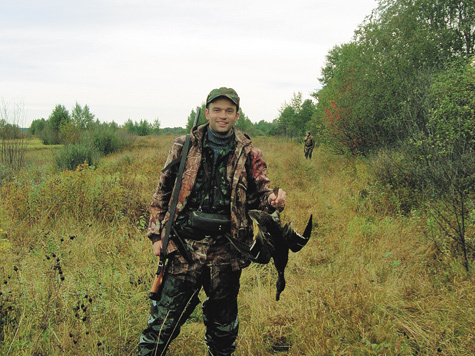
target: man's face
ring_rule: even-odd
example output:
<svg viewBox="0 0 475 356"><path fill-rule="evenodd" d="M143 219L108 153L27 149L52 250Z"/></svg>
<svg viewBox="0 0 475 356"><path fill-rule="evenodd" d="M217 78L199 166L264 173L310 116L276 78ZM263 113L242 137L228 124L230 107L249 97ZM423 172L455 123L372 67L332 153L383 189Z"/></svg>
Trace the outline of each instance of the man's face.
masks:
<svg viewBox="0 0 475 356"><path fill-rule="evenodd" d="M239 116L236 105L229 100L225 98L218 98L213 102L209 104L206 110L206 119L209 121L210 127L215 133L222 135L228 135L234 125L237 121Z"/></svg>

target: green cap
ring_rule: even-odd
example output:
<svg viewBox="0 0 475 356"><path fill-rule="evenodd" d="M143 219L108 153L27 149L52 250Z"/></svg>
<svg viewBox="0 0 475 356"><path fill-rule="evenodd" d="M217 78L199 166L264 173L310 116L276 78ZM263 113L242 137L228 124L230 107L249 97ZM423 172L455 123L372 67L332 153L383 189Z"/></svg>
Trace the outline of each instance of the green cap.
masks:
<svg viewBox="0 0 475 356"><path fill-rule="evenodd" d="M214 100L219 97L225 97L232 101L237 107L239 110L239 105L240 99L238 95L235 90L231 88L222 87L217 89L213 89L209 94L206 100L206 105L207 105Z"/></svg>

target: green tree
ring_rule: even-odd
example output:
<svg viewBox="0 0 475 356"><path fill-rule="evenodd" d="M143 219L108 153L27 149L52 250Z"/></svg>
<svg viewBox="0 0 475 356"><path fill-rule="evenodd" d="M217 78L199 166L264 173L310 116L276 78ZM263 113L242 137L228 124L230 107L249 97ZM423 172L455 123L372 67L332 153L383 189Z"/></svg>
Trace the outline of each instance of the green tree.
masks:
<svg viewBox="0 0 475 356"><path fill-rule="evenodd" d="M73 121L69 121L61 124L58 137L59 137L59 142L66 145L78 143L81 140L81 136L83 132L80 127L76 126L74 122Z"/></svg>
<svg viewBox="0 0 475 356"><path fill-rule="evenodd" d="M135 133L140 136L146 136L151 134L152 132L152 127L150 123L149 124L146 120L142 120L138 123L135 123Z"/></svg>
<svg viewBox="0 0 475 356"><path fill-rule="evenodd" d="M420 0L413 3L417 12L421 13L420 18L423 22L430 30L431 34L436 35L435 42L438 47L439 52L443 53L443 57L450 57L454 55L458 57L469 58L474 54L475 44L475 0L467 0L463 1L459 0Z"/></svg>
<svg viewBox="0 0 475 356"><path fill-rule="evenodd" d="M292 127L294 120L295 122L296 112L292 106L283 106L279 112L279 117L275 120L276 128L276 134L280 135L284 135L291 138L293 132Z"/></svg>
<svg viewBox="0 0 475 356"><path fill-rule="evenodd" d="M128 132L132 134L135 134L135 126L133 121L129 118L123 126L126 130Z"/></svg>
<svg viewBox="0 0 475 356"><path fill-rule="evenodd" d="M279 116L275 121L276 126L274 132L276 134L284 135L290 137L298 137L303 136L308 127L311 125L311 121L316 109L311 99L307 99L303 101L302 93L298 92L293 94L290 103L284 103L279 111Z"/></svg>
<svg viewBox="0 0 475 356"><path fill-rule="evenodd" d="M318 98L317 119L324 127L334 148L340 145L347 151L356 154L365 154L385 146L397 146L410 135L410 128L414 125L424 126L427 119L426 102L431 76L444 68L447 64L456 59L473 53L473 30L475 26L472 8L462 1L396 0L383 0L355 33L354 40L350 43L335 47L329 54L320 80L324 87L314 95ZM474 0L467 2L474 6Z"/></svg>
<svg viewBox="0 0 475 356"><path fill-rule="evenodd" d="M430 93L432 106L426 128L413 143L416 154L414 160L418 169L420 185L426 188L428 200L431 204L430 211L443 232L455 242L454 250L463 257L465 268L469 269L470 261L475 255L474 231L475 231L474 205L475 193L475 69L468 65L462 65L455 63L434 78Z"/></svg>
<svg viewBox="0 0 475 356"><path fill-rule="evenodd" d="M44 118L39 119L33 120L31 124L29 129L31 134L33 135L37 135L46 128L47 122Z"/></svg>
<svg viewBox="0 0 475 356"><path fill-rule="evenodd" d="M109 123L108 124L109 128L110 128L115 131L118 131L120 128L118 124L114 121L113 121Z"/></svg>
<svg viewBox="0 0 475 356"><path fill-rule="evenodd" d="M50 116L48 120L48 128L55 132L59 132L60 128L61 125L66 123L70 121L70 116L68 110L62 105L57 105Z"/></svg>
<svg viewBox="0 0 475 356"><path fill-rule="evenodd" d="M257 124L253 125L255 126L255 134L261 136L266 136L270 135L274 127L275 126L271 123L264 120L260 120Z"/></svg>
<svg viewBox="0 0 475 356"><path fill-rule="evenodd" d="M243 109L239 108L239 116L238 120L236 124L236 128L250 135L253 135L255 131L254 130L254 125L251 121L242 110Z"/></svg>
<svg viewBox="0 0 475 356"><path fill-rule="evenodd" d="M95 116L92 114L88 106L89 105L85 105L83 109L76 101L76 103L71 113L71 118L74 125L82 130L90 129L94 123Z"/></svg>
<svg viewBox="0 0 475 356"><path fill-rule="evenodd" d="M298 119L300 127L298 134L301 136L307 131L311 131L315 132L315 128L312 123L314 117L316 113L316 107L314 103L311 99L306 99L302 104L301 110L298 114Z"/></svg>
<svg viewBox="0 0 475 356"><path fill-rule="evenodd" d="M159 120L160 119L156 119L153 123L151 127L151 132L156 135L158 135L160 132L160 128L161 124Z"/></svg>
<svg viewBox="0 0 475 356"><path fill-rule="evenodd" d="M71 121L69 113L67 109L62 105L57 105L49 117L47 123L46 127L42 131L37 134L43 140L44 144L58 144L62 143L60 134L60 130L62 126L67 126Z"/></svg>

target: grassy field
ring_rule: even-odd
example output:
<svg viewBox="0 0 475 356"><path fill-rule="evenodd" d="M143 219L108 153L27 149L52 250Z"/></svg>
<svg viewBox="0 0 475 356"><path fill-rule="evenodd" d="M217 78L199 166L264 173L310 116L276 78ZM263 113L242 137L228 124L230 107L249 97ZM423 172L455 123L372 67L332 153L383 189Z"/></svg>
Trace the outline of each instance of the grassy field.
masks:
<svg viewBox="0 0 475 356"><path fill-rule="evenodd" d="M279 302L275 301L276 274L272 265L252 265L243 272L239 301L240 330L236 355L475 355L475 286L473 272L468 274L456 259L433 246L430 235L436 233L424 215L416 211L410 216L395 215L372 184L371 165L363 158L353 159L332 155L323 148L317 149L312 160L305 160L302 145L273 138L257 138L253 141L264 153L273 185L283 188L288 194L288 204L282 216L284 222L292 221L297 231L302 231L310 214L314 216L313 235L307 246L297 254L291 254L286 273L287 285ZM131 149L104 158L95 169L84 165L73 172L56 172L52 167L52 153L40 147L28 151L30 162L14 181L2 185L0 192L0 355L134 355L139 336L146 324L149 308L148 292L156 266L156 261L144 232L148 217L147 208L173 137L161 136L138 139ZM170 348L169 356L206 355L201 309L198 307Z"/></svg>

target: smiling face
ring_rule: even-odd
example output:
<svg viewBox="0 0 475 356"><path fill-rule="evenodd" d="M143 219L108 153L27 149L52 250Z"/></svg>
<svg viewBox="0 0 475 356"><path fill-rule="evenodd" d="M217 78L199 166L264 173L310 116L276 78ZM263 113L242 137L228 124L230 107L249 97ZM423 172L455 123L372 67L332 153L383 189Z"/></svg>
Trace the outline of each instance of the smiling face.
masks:
<svg viewBox="0 0 475 356"><path fill-rule="evenodd" d="M206 118L209 122L210 127L213 132L217 134L225 136L229 134L232 128L237 121L239 116L236 105L230 100L224 97L219 97L208 105L206 109Z"/></svg>

